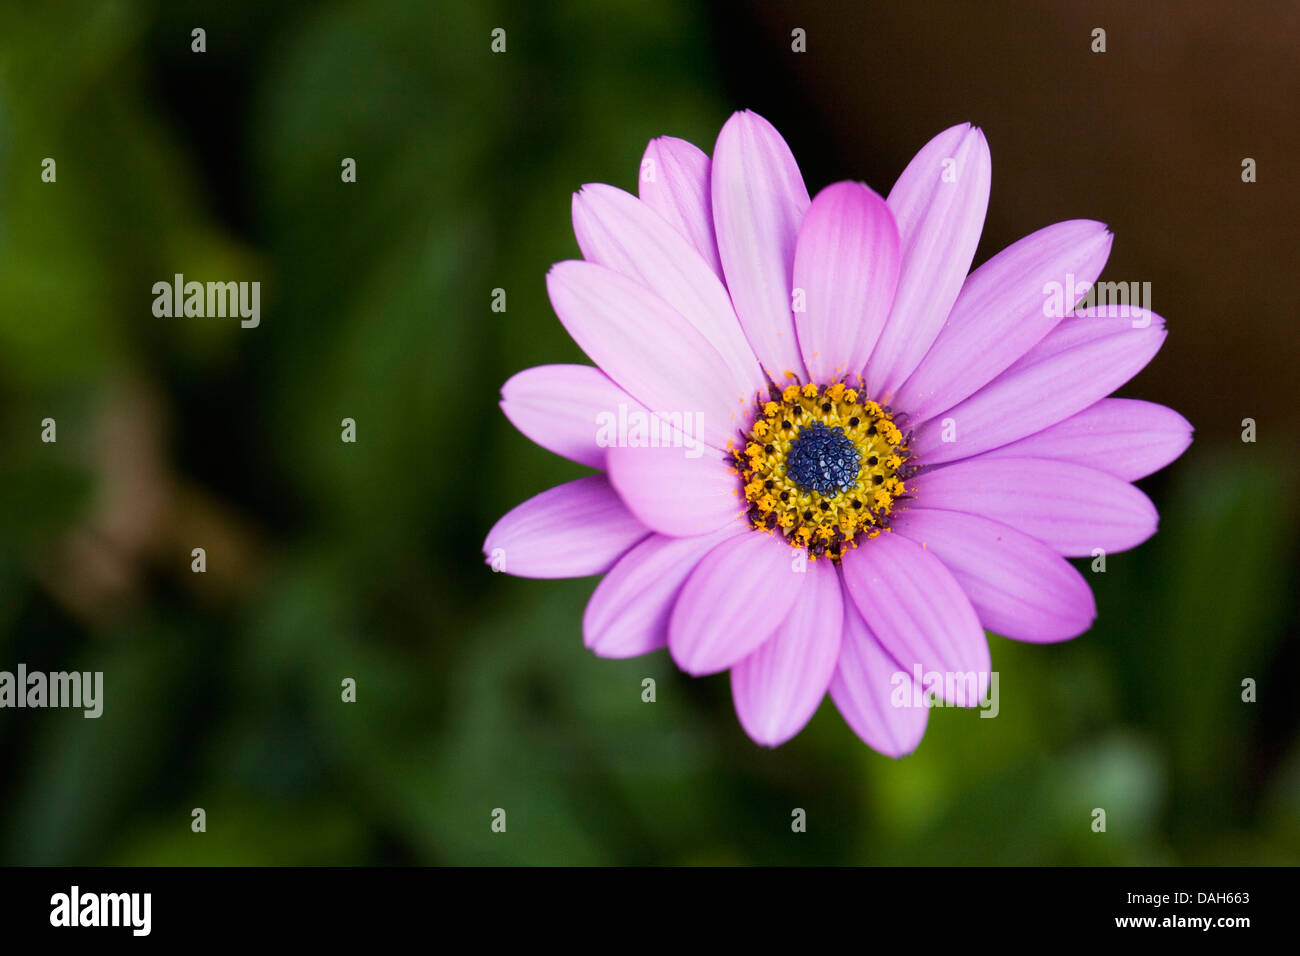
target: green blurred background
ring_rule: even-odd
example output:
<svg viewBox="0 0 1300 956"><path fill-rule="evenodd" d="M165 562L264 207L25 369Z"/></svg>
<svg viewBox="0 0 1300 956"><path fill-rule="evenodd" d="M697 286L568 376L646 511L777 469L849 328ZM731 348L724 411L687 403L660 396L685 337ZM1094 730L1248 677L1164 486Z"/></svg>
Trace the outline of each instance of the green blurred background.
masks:
<svg viewBox="0 0 1300 956"><path fill-rule="evenodd" d="M1247 23L1225 3L1181 4L1181 18L1106 2L1078 13L1029 4L530 3L436 4L411 1L4 3L0 28L0 669L103 670L105 712L0 710L0 862L11 864L645 863L1294 864L1300 861L1294 360L1295 124L1285 118L1300 80L1285 41L1300 25L1292 5L1265 2ZM1106 279L1150 281L1171 338L1152 366L1122 393L1176 406L1198 426L1196 444L1174 467L1142 483L1162 511L1160 534L1091 575L1101 617L1092 631L1067 645L1034 647L992 637L1001 715L937 710L918 753L894 762L862 746L827 702L800 737L773 752L751 744L733 716L726 678L686 679L662 653L634 661L598 661L581 646L581 611L595 581L519 581L484 568L479 547L493 520L520 500L583 472L515 434L494 404L500 383L529 364L583 360L551 313L542 280L551 262L578 256L569 225L570 193L587 180L633 188L644 142L668 132L708 149L732 108L759 110L787 134L813 191L838 178L862 178L883 192L928 136L965 119L986 129L995 178L980 262L1009 241L1060 218L1098 217L1118 236ZM189 278L262 281L262 326L243 331L236 320L154 318L151 285L179 271ZM1108 53L1089 50L1094 26L1108 28ZM191 548L207 549L208 572L190 573ZM1240 182L1244 156L1258 159L1259 182ZM1240 441L1242 418L1258 420L1258 443ZM339 441L343 417L357 420L357 444ZM57 419L57 444L39 441L43 418ZM41 183L42 158L57 159L57 183ZM357 160L357 183L340 182L342 158ZM190 52L192 28L206 29L207 53ZM1092 808L1107 809L1107 833L1091 832ZM508 811L507 834L489 830L495 807ZM808 811L807 833L790 832L794 807ZM657 702L641 702L642 678L658 680ZM507 52L489 51L494 27L507 30ZM357 680L357 703L340 702L345 677ZM206 809L207 832L191 832L192 808ZM807 53L791 51L791 29L807 31ZM507 289L507 312L490 311L494 288ZM1241 702L1246 677L1258 681L1258 703Z"/></svg>

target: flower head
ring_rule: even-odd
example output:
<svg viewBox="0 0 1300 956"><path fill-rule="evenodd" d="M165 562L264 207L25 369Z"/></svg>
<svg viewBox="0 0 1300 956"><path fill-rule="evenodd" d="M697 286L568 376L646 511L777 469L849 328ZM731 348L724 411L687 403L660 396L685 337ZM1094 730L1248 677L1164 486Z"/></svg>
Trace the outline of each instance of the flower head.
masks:
<svg viewBox="0 0 1300 956"><path fill-rule="evenodd" d="M1155 533L1156 509L1131 482L1167 465L1190 444L1191 425L1159 404L1106 397L1148 363L1166 338L1163 319L1133 304L1086 304L1112 244L1104 225L1084 220L1062 222L1029 234L967 275L983 225L992 168L983 134L967 124L943 131L911 161L885 200L860 182L835 182L811 200L788 145L765 119L746 111L729 118L710 158L689 143L665 137L649 143L637 197L609 185L588 185L573 198L573 222L584 260L555 264L547 278L551 303L568 332L598 366L545 366L522 371L503 386L502 409L521 432L552 451L603 471L540 494L506 514L488 534L484 549L498 569L530 577L604 576L582 622L586 645L599 655L624 658L667 647L678 666L694 676L729 670L739 722L754 740L773 747L799 733L828 691L845 720L868 745L894 757L914 750L924 732L929 709L913 705L921 689L950 704L972 706L986 693L992 669L986 630L1020 641L1059 642L1086 631L1096 614L1089 585L1066 559L1125 550Z"/></svg>

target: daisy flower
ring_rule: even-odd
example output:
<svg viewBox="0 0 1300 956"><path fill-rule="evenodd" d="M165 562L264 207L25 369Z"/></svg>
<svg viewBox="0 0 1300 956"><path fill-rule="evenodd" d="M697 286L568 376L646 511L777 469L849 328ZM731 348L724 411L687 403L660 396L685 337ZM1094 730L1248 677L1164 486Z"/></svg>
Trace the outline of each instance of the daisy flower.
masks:
<svg viewBox="0 0 1300 956"><path fill-rule="evenodd" d="M573 225L584 260L557 263L546 276L550 301L562 324L596 366L554 365L526 369L503 385L501 408L518 430L541 446L601 472L551 489L514 508L493 526L483 548L494 569L537 579L604 574L584 613L584 643L597 655L622 659L663 648L691 676L728 671L739 723L755 742L774 747L800 732L828 692L847 723L868 746L893 757L914 751L925 731L929 700L972 707L986 693L992 666L986 631L1024 642L1059 642L1087 631L1097 612L1088 583L1066 558L1099 556L1134 547L1155 533L1157 510L1132 482L1166 465L1190 445L1191 425L1168 407L1107 396L1146 366L1166 338L1162 318L1124 305L1078 306L1107 259L1112 237L1103 224L1082 219L1057 223L1026 236L968 274L984 222L992 167L983 133L968 124L951 127L923 146L885 199L860 182L838 182L810 198L790 148L769 122L747 110L728 119L710 156L685 141L664 136L648 144L636 196L606 184L586 185L573 199Z"/></svg>

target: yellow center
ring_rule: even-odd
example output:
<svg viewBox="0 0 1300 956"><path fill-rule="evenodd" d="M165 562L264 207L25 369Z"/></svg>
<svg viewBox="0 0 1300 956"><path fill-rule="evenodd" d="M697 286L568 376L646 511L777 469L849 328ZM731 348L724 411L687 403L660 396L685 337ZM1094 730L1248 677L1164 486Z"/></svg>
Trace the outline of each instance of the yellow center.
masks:
<svg viewBox="0 0 1300 956"><path fill-rule="evenodd" d="M812 560L824 555L837 560L845 548L856 547L859 537L873 537L886 527L895 502L906 493L905 480L914 473L905 437L893 419L892 412L840 382L829 386L791 385L762 405L743 449L731 449L749 507L748 516L754 528L782 534L793 547L806 548ZM833 482L808 480L807 454L798 453L800 435L817 438L821 448L826 432L830 428L840 446L856 454L856 474ZM803 486L795 478L804 476Z"/></svg>

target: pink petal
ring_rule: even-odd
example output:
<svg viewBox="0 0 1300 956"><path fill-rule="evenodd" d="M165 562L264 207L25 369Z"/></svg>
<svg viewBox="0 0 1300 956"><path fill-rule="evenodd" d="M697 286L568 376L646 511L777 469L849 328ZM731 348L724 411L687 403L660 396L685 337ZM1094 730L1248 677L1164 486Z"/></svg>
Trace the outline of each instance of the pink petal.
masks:
<svg viewBox="0 0 1300 956"><path fill-rule="evenodd" d="M879 337L892 304L899 268L899 239L892 215L884 200L861 183L840 182L823 189L813 201L799 229L793 271L796 329L805 366L813 382L830 382L859 374ZM799 313L801 292L805 311Z"/></svg>
<svg viewBox="0 0 1300 956"><path fill-rule="evenodd" d="M1011 526L1043 542L1069 557L1091 556L1095 548L1114 553L1134 547L1154 534L1159 516L1149 499L1139 489L1112 475L1073 463L1030 458L1005 458L987 459L982 456L926 472L914 479L914 492L918 506L980 515Z"/></svg>
<svg viewBox="0 0 1300 956"><path fill-rule="evenodd" d="M940 685L932 689L949 704L974 707L986 694L990 677L991 659L985 634L969 601L956 580L937 557L900 535L884 533L845 553L842 564L847 589L870 630L899 665L910 674L919 666L926 680L931 673L941 675Z"/></svg>
<svg viewBox="0 0 1300 956"><path fill-rule="evenodd" d="M681 537L708 533L742 516L749 506L741 494L741 480L728 459L714 449L705 449L701 446L693 458L689 449L669 447L616 447L608 450L607 467L611 483L633 514L648 527L663 534Z"/></svg>
<svg viewBox="0 0 1300 956"><path fill-rule="evenodd" d="M1012 639L1037 642L1052 642L1074 638L1089 628L1097 613L1090 586L1073 566L1043 543L1004 524L979 516L960 512L915 508L896 516L891 525L893 531L922 545L946 566L970 600L984 628Z"/></svg>
<svg viewBox="0 0 1300 956"><path fill-rule="evenodd" d="M1106 398L1069 418L1025 438L984 453L982 458L1032 457L1072 462L1109 473L1126 481L1135 481L1163 468L1181 455L1191 443L1193 427L1182 415L1167 407L1139 400Z"/></svg>
<svg viewBox="0 0 1300 956"><path fill-rule="evenodd" d="M1149 327L1134 328L1133 319L1115 316L1115 307L1108 307L1106 317L1097 317L1094 310L1083 310L1059 323L1054 330L993 381L956 406L920 426L912 443L913 451L924 464L936 464L966 458L1028 436L1083 410L1128 381L1155 356L1166 336L1162 318L1152 315ZM955 431L955 441L943 442L947 421Z"/></svg>
<svg viewBox="0 0 1300 956"><path fill-rule="evenodd" d="M521 577L542 578L581 577L603 573L650 532L627 509L604 475L593 475L554 487L520 504L498 520L488 534L483 547L488 563L496 569Z"/></svg>
<svg viewBox="0 0 1300 956"><path fill-rule="evenodd" d="M650 141L643 156L639 181L639 197L689 240L719 278L723 278L723 271L718 255L713 224L711 194L711 163L704 151L684 140L665 136Z"/></svg>
<svg viewBox="0 0 1300 956"><path fill-rule="evenodd" d="M748 339L765 371L775 382L782 382L787 369L803 379L804 370L791 312L791 279L798 228L809 205L807 190L790 149L772 125L753 112L735 112L721 130L715 147L711 180L713 215L720 258L735 308Z"/></svg>
<svg viewBox="0 0 1300 956"><path fill-rule="evenodd" d="M884 649L868 627L847 591L844 595L844 623L839 660L829 690L835 705L850 727L867 745L887 756L900 757L915 750L924 735L928 720L929 707L922 703L917 707L912 677Z"/></svg>
<svg viewBox="0 0 1300 956"><path fill-rule="evenodd" d="M1065 313L1054 307L1046 291L1054 283L1062 290L1078 287L1080 292L1063 307L1071 310L1083 292L1082 283L1095 283L1108 256L1113 238L1103 224L1083 219L1051 225L1009 246L972 273L966 281L940 334L916 370L895 394L893 405L907 410L913 423L919 423L967 398L1020 358L1060 322Z"/></svg>
<svg viewBox="0 0 1300 956"><path fill-rule="evenodd" d="M643 202L628 193L606 184L589 184L573 197L572 209L575 234L585 259L639 281L685 318L724 358L733 380L745 386L750 394L766 391L766 380L742 331L723 283L686 239Z"/></svg>
<svg viewBox="0 0 1300 956"><path fill-rule="evenodd" d="M548 291L555 311L576 343L615 381L652 411L661 414L679 413L702 426L691 434L722 450L745 422L750 402L745 386L735 383L721 356L681 315L639 283L602 266L582 261L567 261L554 265L547 276Z"/></svg>
<svg viewBox="0 0 1300 956"><path fill-rule="evenodd" d="M604 468L605 450L601 443L602 424L611 420L617 423L621 405L628 412L635 411L645 414L645 408L597 368L578 365L547 365L527 369L514 375L503 385L501 407L506 416L518 430L540 446L582 464L597 468Z"/></svg>
<svg viewBox="0 0 1300 956"><path fill-rule="evenodd" d="M826 693L839 656L844 602L836 569L830 561L809 561L806 567L807 581L785 620L758 649L731 668L732 693L738 717L747 734L758 744L775 747L792 738L808 723Z"/></svg>
<svg viewBox="0 0 1300 956"><path fill-rule="evenodd" d="M704 556L726 538L744 533L746 524L736 522L710 534L688 538L676 538L652 534L626 554L600 582L587 605L583 620L584 644L598 656L610 658L635 657L666 646L669 617L685 580Z"/></svg>
<svg viewBox="0 0 1300 956"><path fill-rule="evenodd" d="M917 366L937 336L965 280L982 231L991 181L991 158L981 130L962 123L934 137L907 166L887 198L900 235L901 261L899 283L889 318L864 373L870 395L886 402Z"/></svg>
<svg viewBox="0 0 1300 956"><path fill-rule="evenodd" d="M754 651L771 635L793 607L807 575L796 569L798 552L778 536L755 531L733 537L720 544L703 559L688 578L675 607L669 625L669 648L678 667L693 675L715 673L728 668Z"/></svg>

